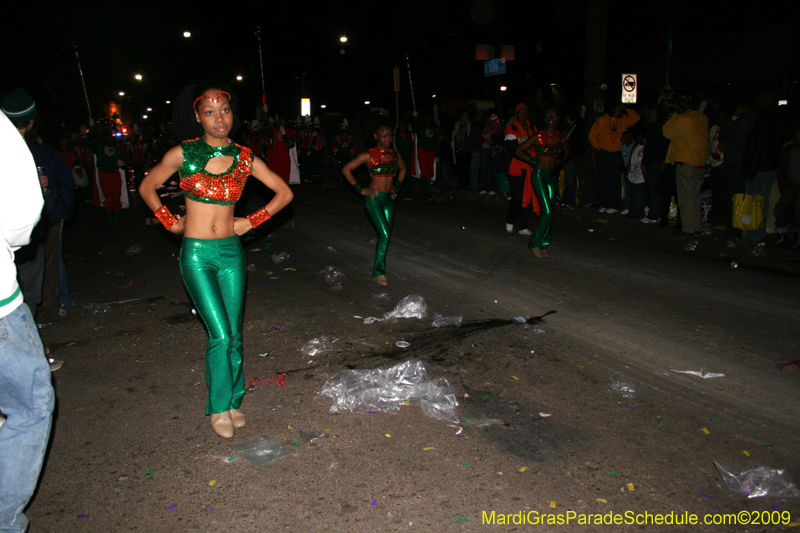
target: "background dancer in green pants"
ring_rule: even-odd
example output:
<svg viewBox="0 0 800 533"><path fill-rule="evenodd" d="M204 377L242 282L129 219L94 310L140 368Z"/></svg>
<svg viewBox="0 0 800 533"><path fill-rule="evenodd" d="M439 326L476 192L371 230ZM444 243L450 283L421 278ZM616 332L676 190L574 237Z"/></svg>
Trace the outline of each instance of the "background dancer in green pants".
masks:
<svg viewBox="0 0 800 533"><path fill-rule="evenodd" d="M245 261L239 237L270 218L291 201L293 195L287 184L248 148L235 144L228 138L237 122L235 102L230 93L214 85L188 87L174 104L173 131L181 144L169 150L159 164L151 170L140 187L141 196L165 227L172 233L184 235L180 256L180 270L187 290L209 333L206 354L206 381L209 391L205 411L215 432L223 438L232 438L235 429L245 425L245 417L239 409L245 391L242 367L242 317L245 282ZM251 174L276 194L265 207L245 217L234 218L234 206L241 196L247 177ZM161 202L156 188L180 171L180 188L186 199L186 217L174 217Z"/></svg>
<svg viewBox="0 0 800 533"><path fill-rule="evenodd" d="M365 210L376 231L378 238L372 275L375 282L382 286L388 285L386 275L386 258L394 216L394 201L406 175L406 167L402 157L391 148L392 144L391 126L382 123L373 132L378 145L349 161L343 168L342 172L348 181L365 199ZM362 164L366 164L371 178L369 187L363 188L356 181L353 175L353 170Z"/></svg>
<svg viewBox="0 0 800 533"><path fill-rule="evenodd" d="M556 108L547 108L545 112L546 129L534 134L516 150L516 157L530 164L532 168L531 177L533 188L538 198L542 211L541 215L529 245L533 255L540 258L549 257L548 249L550 242L553 213L558 185L558 166L565 160L569 158L569 150L566 140L562 138L557 128L559 117Z"/></svg>

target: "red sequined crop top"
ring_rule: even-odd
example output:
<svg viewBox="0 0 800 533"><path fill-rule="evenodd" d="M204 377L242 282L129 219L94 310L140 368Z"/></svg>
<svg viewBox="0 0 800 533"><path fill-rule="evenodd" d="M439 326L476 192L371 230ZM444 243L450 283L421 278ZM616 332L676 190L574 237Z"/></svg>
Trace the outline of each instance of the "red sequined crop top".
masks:
<svg viewBox="0 0 800 533"><path fill-rule="evenodd" d="M183 195L190 200L221 205L233 205L240 199L247 177L251 174L253 158L252 152L249 148L238 145L229 140L229 145L222 147L213 147L208 145L203 138L181 142L184 162L180 170L180 188ZM232 156L234 160L230 168L222 174L213 174L204 169L211 158Z"/></svg>

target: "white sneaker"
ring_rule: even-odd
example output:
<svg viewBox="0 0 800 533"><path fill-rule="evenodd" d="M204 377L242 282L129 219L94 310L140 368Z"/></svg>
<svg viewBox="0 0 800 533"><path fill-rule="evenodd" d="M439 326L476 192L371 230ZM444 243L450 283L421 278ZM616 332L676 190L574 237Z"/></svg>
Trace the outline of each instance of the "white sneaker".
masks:
<svg viewBox="0 0 800 533"><path fill-rule="evenodd" d="M505 224L505 228L507 233L510 234L513 232L513 224Z"/></svg>
<svg viewBox="0 0 800 533"><path fill-rule="evenodd" d="M611 214L619 212L619 210L611 208L606 208L604 213Z"/></svg>
<svg viewBox="0 0 800 533"><path fill-rule="evenodd" d="M483 195L488 193L487 192L486 190L485 190L481 190L479 194Z"/></svg>
<svg viewBox="0 0 800 533"><path fill-rule="evenodd" d="M640 222L647 224L656 224L660 223L660 219L652 219L645 217L639 220L642 221Z"/></svg>
<svg viewBox="0 0 800 533"><path fill-rule="evenodd" d="M602 207L597 210L601 213L606 213L606 208Z"/></svg>
<svg viewBox="0 0 800 533"><path fill-rule="evenodd" d="M64 362L63 360L59 360L51 358L47 358L50 366L51 372L53 372L59 369L63 366Z"/></svg>
<svg viewBox="0 0 800 533"><path fill-rule="evenodd" d="M519 234L525 236L529 236L533 234L530 230L526 229L523 229L519 231Z"/></svg>
<svg viewBox="0 0 800 533"><path fill-rule="evenodd" d="M621 214L622 215L624 216L629 214L629 210L627 209L626 209L622 211Z"/></svg>
<svg viewBox="0 0 800 533"><path fill-rule="evenodd" d="M498 194L494 191L490 191L489 190L488 195L492 196Z"/></svg>

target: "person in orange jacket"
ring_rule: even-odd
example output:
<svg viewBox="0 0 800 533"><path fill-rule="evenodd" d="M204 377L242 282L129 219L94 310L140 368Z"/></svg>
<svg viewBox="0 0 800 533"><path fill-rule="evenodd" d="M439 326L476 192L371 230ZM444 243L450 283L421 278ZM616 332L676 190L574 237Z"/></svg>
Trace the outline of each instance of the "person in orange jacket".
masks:
<svg viewBox="0 0 800 533"><path fill-rule="evenodd" d="M621 138L623 133L640 120L640 115L635 111L626 108L621 102L612 107L612 113L605 113L597 118L590 131L589 136L590 143L594 149L593 160L593 166L597 169L599 177L603 187L603 199L601 205L600 212L607 213L618 213L621 202L622 166L621 145Z"/></svg>

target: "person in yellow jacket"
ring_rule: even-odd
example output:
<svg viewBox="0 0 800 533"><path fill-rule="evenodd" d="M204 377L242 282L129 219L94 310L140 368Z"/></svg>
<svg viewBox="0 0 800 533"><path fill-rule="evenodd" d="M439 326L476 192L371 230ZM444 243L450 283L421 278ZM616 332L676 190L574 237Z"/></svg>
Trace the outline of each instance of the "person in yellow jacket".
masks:
<svg viewBox="0 0 800 533"><path fill-rule="evenodd" d="M613 108L612 113L606 113L597 118L590 131L589 138L591 144L595 151L593 155L593 165L597 172L603 188L603 198L601 204L600 212L607 213L618 213L621 202L621 190L623 166L621 151L621 138L623 133L640 120L640 116L636 111L628 109L622 104L618 103Z"/></svg>
<svg viewBox="0 0 800 533"><path fill-rule="evenodd" d="M662 131L664 136L671 141L667 153L666 164L675 163L677 198L683 233L693 234L699 231L701 224L701 205L700 192L706 172L709 153L708 136L709 132L708 119L704 114L692 109L689 101L685 101L680 104L679 108L664 125Z"/></svg>

